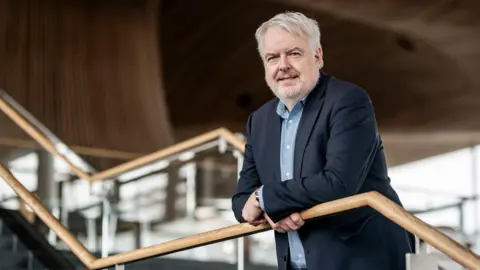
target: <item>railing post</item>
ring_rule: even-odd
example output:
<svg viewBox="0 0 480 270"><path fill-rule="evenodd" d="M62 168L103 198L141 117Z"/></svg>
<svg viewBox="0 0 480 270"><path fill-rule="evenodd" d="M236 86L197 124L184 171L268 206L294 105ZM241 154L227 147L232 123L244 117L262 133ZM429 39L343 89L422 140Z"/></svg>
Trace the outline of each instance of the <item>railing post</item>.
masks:
<svg viewBox="0 0 480 270"><path fill-rule="evenodd" d="M195 216L195 210L197 205L196 196L196 167L195 163L188 163L182 167L181 172L182 176L186 179L186 212L187 218L189 218L193 219Z"/></svg>
<svg viewBox="0 0 480 270"><path fill-rule="evenodd" d="M140 242L142 247L146 247L151 245L150 238L151 240L151 228L150 223L148 220L144 220L140 222L140 232L141 240Z"/></svg>
<svg viewBox="0 0 480 270"><path fill-rule="evenodd" d="M237 270L244 270L245 268L245 244L244 237L238 237L237 240ZM240 176L240 172L242 168L244 159L243 155L244 154L237 150L236 149L233 153L234 156L237 160L237 182Z"/></svg>
<svg viewBox="0 0 480 270"><path fill-rule="evenodd" d="M465 213L464 205L465 207L465 202L467 202L467 200L462 198L461 202L458 204L459 220L459 227L461 232L465 232L465 218L464 211Z"/></svg>
<svg viewBox="0 0 480 270"><path fill-rule="evenodd" d="M90 250L97 251L97 236L96 223L95 218L88 217L86 218L87 232L87 240L88 246Z"/></svg>
<svg viewBox="0 0 480 270"><path fill-rule="evenodd" d="M109 253L109 247L110 243L109 234L109 228L110 226L109 222L110 208L110 204L107 197L102 200L103 211L102 218L102 246L101 255L103 258L108 257Z"/></svg>
<svg viewBox="0 0 480 270"><path fill-rule="evenodd" d="M35 269L34 268L34 260L35 258L32 251L28 251L27 268L29 270Z"/></svg>
<svg viewBox="0 0 480 270"><path fill-rule="evenodd" d="M476 242L474 249L480 252L480 182L479 184L480 179L479 176L480 172L480 168L478 168L479 162L479 154L480 148L476 145L471 147L472 181L472 188L475 198L473 201L473 205L474 231L474 242Z"/></svg>
<svg viewBox="0 0 480 270"><path fill-rule="evenodd" d="M415 248L415 252L416 254L420 254L421 252L420 248L421 249L420 241L419 237L415 235L414 237L415 243L414 242Z"/></svg>
<svg viewBox="0 0 480 270"><path fill-rule="evenodd" d="M102 237L101 256L104 258L109 256L110 248L114 245L116 229L117 217L117 205L118 201L117 197L118 195L117 184L116 180L110 180L103 180L102 183Z"/></svg>
<svg viewBox="0 0 480 270"><path fill-rule="evenodd" d="M55 232L50 228L49 227L48 234L48 242L54 247L56 247L57 243L57 236ZM57 202L53 202L52 204L53 206L51 212L52 210L52 215L59 220L60 216L60 210L58 205Z"/></svg>

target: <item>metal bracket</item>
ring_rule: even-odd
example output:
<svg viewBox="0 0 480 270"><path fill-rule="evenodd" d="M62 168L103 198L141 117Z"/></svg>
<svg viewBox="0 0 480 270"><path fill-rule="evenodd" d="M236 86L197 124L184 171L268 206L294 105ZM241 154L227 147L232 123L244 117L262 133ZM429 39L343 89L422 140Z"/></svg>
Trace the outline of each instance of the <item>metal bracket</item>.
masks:
<svg viewBox="0 0 480 270"><path fill-rule="evenodd" d="M228 146L227 141L223 138L222 137L218 139L218 148L220 153L223 154L227 151Z"/></svg>

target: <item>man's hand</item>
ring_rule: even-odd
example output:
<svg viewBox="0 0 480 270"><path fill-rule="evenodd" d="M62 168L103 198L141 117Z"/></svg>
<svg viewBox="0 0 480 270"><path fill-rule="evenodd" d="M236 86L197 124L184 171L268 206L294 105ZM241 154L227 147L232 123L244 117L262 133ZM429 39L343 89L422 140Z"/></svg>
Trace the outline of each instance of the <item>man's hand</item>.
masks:
<svg viewBox="0 0 480 270"><path fill-rule="evenodd" d="M263 211L260 206L259 202L256 200L255 193L252 193L249 198L246 202L243 208L242 213L242 217L250 224L256 226L267 221L263 218L260 218Z"/></svg>
<svg viewBox="0 0 480 270"><path fill-rule="evenodd" d="M278 232L282 233L294 231L298 230L300 227L304 225L304 221L301 217L299 213L293 213L289 216L283 219L276 223L275 224L265 212L263 215L273 229Z"/></svg>

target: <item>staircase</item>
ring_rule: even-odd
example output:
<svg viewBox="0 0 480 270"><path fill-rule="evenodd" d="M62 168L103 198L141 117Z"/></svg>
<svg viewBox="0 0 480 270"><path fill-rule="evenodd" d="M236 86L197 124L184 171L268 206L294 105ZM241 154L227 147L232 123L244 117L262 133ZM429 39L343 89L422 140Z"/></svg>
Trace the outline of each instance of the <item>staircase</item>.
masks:
<svg viewBox="0 0 480 270"><path fill-rule="evenodd" d="M16 210L0 209L0 270L30 270L61 269L86 269L84 265L80 262L74 254L68 251L59 251L52 247L41 233L36 229ZM207 262L176 259L154 258L155 259L144 260L131 263L125 267L129 269L153 269L172 270L176 269L183 270L197 269L202 270L233 270L237 269L237 265L220 262ZM247 264L245 269L258 270L272 270L276 269L275 267L259 265L253 265ZM95 256L100 257L100 254L94 254Z"/></svg>
<svg viewBox="0 0 480 270"><path fill-rule="evenodd" d="M43 265L40 264L33 256L32 252L27 249L18 239L14 233L13 233L7 228L2 227L0 235L0 269L4 270L23 269L44 269Z"/></svg>
<svg viewBox="0 0 480 270"><path fill-rule="evenodd" d="M120 253L156 243L166 242L174 233L180 239L196 230L203 232L213 229L199 226L204 223L210 226L213 219L236 223L231 215L230 197L235 188L238 171L243 161L242 151L244 143L237 140L233 134L222 129L210 132L148 155L143 165L133 161L124 163L122 168L115 167L99 173L72 151L53 134L10 98L8 103L22 113L16 117L29 121L36 126L24 131L37 130L41 132L27 132L33 137L41 137L60 159L74 165L62 172L69 175L73 170L79 178L68 177L59 184L60 196L53 198L59 205L50 206L50 210L39 206L35 213L54 218L53 214L85 247L89 248L94 257L99 258ZM87 269L67 248L55 244L55 240L46 241L48 229L41 223L28 221L18 211L0 208L0 269ZM261 241L260 250L269 251L268 256L253 247L254 240L247 243L239 242L239 246L201 251L198 258L190 255L173 259L168 256L129 262L126 268L131 269L237 269L237 265L231 262L237 257L243 258L244 247L249 247L247 255L252 255L247 261L260 261L267 264L266 259L276 259L274 245L271 241ZM423 270L438 269L436 262L425 264L429 259L421 254L412 254L407 270ZM465 255L464 265L471 264L479 260L450 242L443 242L441 250L454 250ZM2 176L8 178L11 187L17 186L14 192L19 193L18 185L26 187L2 167ZM271 266L246 263L245 269L260 270L277 269ZM424 224L420 228L421 234L430 235L437 232ZM19 197L41 204L30 191ZM363 198L363 202L380 201L379 195L367 194L369 199ZM347 207L350 203L343 201L334 203ZM234 258L221 262L213 262L219 258ZM134 241L125 241L125 234L129 234ZM38 169L32 164L31 174L35 174ZM51 228L60 226L45 220ZM80 256L90 265L92 259ZM384 215L393 215L391 211L384 210ZM418 225L407 222L411 228ZM45 179L54 179L52 174ZM358 200L358 196L347 200ZM106 261L100 258L100 265ZM57 168L50 168L58 173ZM19 121L26 126L30 124ZM221 224L218 228L229 224ZM74 246L80 247L76 241ZM0 188L0 193L6 191Z"/></svg>
<svg viewBox="0 0 480 270"><path fill-rule="evenodd" d="M54 269L74 269L73 265L52 247L48 244L47 240L17 211L5 209L0 209L0 270L4 270L23 269L27 270Z"/></svg>

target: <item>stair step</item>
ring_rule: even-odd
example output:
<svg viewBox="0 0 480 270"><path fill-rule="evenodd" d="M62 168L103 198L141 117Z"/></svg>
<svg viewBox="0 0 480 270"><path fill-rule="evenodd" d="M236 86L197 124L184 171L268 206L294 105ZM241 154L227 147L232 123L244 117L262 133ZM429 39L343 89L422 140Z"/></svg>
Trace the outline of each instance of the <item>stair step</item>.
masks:
<svg viewBox="0 0 480 270"><path fill-rule="evenodd" d="M28 250L24 244L16 238L13 236L8 236L2 235L4 236L0 236L0 250L6 250L18 252L23 252L28 251Z"/></svg>
<svg viewBox="0 0 480 270"><path fill-rule="evenodd" d="M14 235L10 229L5 224L4 225L2 219L1 221L0 219L0 222L2 222L0 225L1 229L0 232L0 236L10 236Z"/></svg>
<svg viewBox="0 0 480 270"><path fill-rule="evenodd" d="M13 238L12 236L8 236L0 235L0 250L6 249L13 248Z"/></svg>
<svg viewBox="0 0 480 270"><path fill-rule="evenodd" d="M11 267L24 268L26 268L28 263L28 253L24 252L18 253L20 252L16 252L5 250L1 250L0 253L0 269Z"/></svg>

